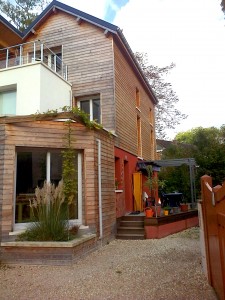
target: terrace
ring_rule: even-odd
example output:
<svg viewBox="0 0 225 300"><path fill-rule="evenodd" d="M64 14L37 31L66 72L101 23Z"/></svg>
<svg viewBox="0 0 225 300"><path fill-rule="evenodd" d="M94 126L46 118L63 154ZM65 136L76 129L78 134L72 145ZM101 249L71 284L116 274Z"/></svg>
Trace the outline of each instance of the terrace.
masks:
<svg viewBox="0 0 225 300"><path fill-rule="evenodd" d="M13 68L24 65L33 64L37 62L41 62L44 64L54 72L61 76L63 79L67 80L68 68L66 64L64 64L61 58L62 56L62 47L57 47L50 49L43 43L39 40L36 41L20 44L5 48L0 49L0 70L3 69Z"/></svg>
<svg viewBox="0 0 225 300"><path fill-rule="evenodd" d="M44 44L39 41L35 41L17 45L6 48L0 49L0 116L25 115L29 115L37 112L43 112L60 108L61 107L71 105L71 85L67 79L68 70L67 65L62 62L62 46L56 47L50 49Z"/></svg>

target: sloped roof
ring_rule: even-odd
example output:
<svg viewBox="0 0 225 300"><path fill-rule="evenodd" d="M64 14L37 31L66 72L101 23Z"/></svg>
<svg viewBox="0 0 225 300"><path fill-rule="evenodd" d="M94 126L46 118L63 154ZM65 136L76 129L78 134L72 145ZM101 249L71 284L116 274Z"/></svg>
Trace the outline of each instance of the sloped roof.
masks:
<svg viewBox="0 0 225 300"><path fill-rule="evenodd" d="M10 46L13 44L17 43L21 43L22 41L23 34L18 30L9 22L4 17L0 15L0 34L1 32L0 39L0 48L2 48Z"/></svg>
<svg viewBox="0 0 225 300"><path fill-rule="evenodd" d="M101 28L107 32L111 33L122 48L125 52L133 67L138 76L143 83L145 87L153 102L157 105L158 101L149 83L137 61L125 37L122 32L122 31L119 27L112 24L103 20L81 11L60 2L55 0L53 0L46 8L30 25L23 33L23 39L25 39L37 28L47 19L49 15L53 13L57 9L81 19L82 20Z"/></svg>
<svg viewBox="0 0 225 300"><path fill-rule="evenodd" d="M6 19L1 15L0 16L0 22L2 23L17 35L22 38L23 37L23 33L21 32L16 28Z"/></svg>
<svg viewBox="0 0 225 300"><path fill-rule="evenodd" d="M53 0L45 9L31 24L23 33L24 37L25 37L34 29L39 26L40 22L41 24L44 18L45 19L46 15L47 15L52 12L53 9L58 9L65 12L77 17L81 18L81 19L90 23L97 26L107 30L113 33L117 32L118 27L110 23L98 18L79 10L60 2L56 0Z"/></svg>

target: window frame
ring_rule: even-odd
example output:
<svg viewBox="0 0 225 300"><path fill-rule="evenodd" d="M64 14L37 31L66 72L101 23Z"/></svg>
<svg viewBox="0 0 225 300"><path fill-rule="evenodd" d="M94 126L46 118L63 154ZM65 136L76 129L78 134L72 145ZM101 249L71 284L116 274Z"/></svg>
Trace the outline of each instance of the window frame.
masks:
<svg viewBox="0 0 225 300"><path fill-rule="evenodd" d="M19 147L15 152L15 159L14 180L14 193L13 198L14 196L13 217L13 232L19 232L24 230L28 228L30 223L32 222L21 223L17 223L15 222L16 212L16 191L17 169L17 153L20 152L25 152L32 151L40 149L40 150L46 150L46 180L49 181L50 177L51 169L50 171L51 165L51 157L50 153L55 151L64 150L62 149L58 149L54 148L50 149L44 148L41 149L38 147ZM77 184L78 188L77 197L78 209L77 214L78 212L78 218L76 219L70 219L69 222L70 225L81 225L82 223L82 161L83 159L82 152L78 152L77 157L77 168L78 174L77 179L78 183Z"/></svg>
<svg viewBox="0 0 225 300"><path fill-rule="evenodd" d="M93 115L93 101L95 100L99 100L99 120L97 121L100 125L102 123L102 119L101 104L101 100L100 95L94 95L96 96L84 97L77 98L77 107L81 109L81 102L84 101L89 101L89 106L90 114L89 112L90 120L91 121L93 121L94 120Z"/></svg>
<svg viewBox="0 0 225 300"><path fill-rule="evenodd" d="M17 107L17 89L15 86L14 88L6 89L0 89L0 101L1 99L1 95L6 94L13 93L14 95L13 99L14 103L13 102L14 110L13 112L9 112L3 113L0 111L0 116L14 116L16 115Z"/></svg>

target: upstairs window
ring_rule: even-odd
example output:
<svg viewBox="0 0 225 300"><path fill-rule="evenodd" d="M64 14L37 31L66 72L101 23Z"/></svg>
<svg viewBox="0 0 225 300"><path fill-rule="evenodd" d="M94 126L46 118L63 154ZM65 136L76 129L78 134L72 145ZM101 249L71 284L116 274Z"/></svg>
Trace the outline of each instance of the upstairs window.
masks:
<svg viewBox="0 0 225 300"><path fill-rule="evenodd" d="M136 107L139 108L140 108L140 93L138 89L136 87Z"/></svg>
<svg viewBox="0 0 225 300"><path fill-rule="evenodd" d="M97 123L101 123L101 115L100 98L98 97L90 97L92 98L87 99L89 98L78 99L77 106L78 104L78 107L90 116L90 121L91 121L95 120Z"/></svg>
<svg viewBox="0 0 225 300"><path fill-rule="evenodd" d="M11 90L13 91L8 91L0 92L0 115L16 115L16 90Z"/></svg>
<svg viewBox="0 0 225 300"><path fill-rule="evenodd" d="M151 107L149 110L149 121L152 126L153 124L153 112Z"/></svg>
<svg viewBox="0 0 225 300"><path fill-rule="evenodd" d="M141 120L139 116L137 116L137 148L138 156L141 157L142 157L142 144L141 129Z"/></svg>

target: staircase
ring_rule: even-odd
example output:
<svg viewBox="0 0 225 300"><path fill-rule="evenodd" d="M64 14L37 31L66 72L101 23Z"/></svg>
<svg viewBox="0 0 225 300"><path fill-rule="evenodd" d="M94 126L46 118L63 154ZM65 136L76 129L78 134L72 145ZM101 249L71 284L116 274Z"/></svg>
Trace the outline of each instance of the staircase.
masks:
<svg viewBox="0 0 225 300"><path fill-rule="evenodd" d="M117 229L117 233L116 238L118 239L131 240L141 240L145 239L144 222L144 216L136 215L126 215L128 216L123 216L118 222Z"/></svg>

